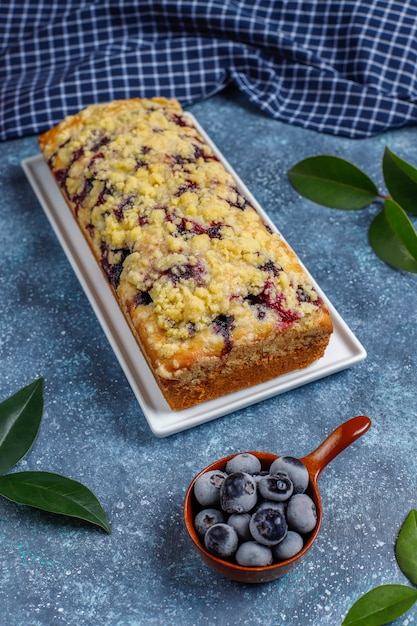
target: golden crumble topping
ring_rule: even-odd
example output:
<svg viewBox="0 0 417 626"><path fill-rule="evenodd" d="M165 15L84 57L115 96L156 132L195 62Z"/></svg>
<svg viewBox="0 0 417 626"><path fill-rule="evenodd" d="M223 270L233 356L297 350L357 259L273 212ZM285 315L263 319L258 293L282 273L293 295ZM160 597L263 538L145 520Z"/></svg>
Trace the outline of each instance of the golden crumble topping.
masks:
<svg viewBox="0 0 417 626"><path fill-rule="evenodd" d="M76 210L78 219L88 232L110 282L115 289L128 295L127 307L146 310L146 322L155 336L165 338L154 343L161 356L172 356L183 342L190 341L199 333L211 333L229 349L235 332L253 334L253 329L272 325L286 327L294 324L322 304L299 266L295 256L267 226L239 190L235 181L220 162L175 101L139 100L134 108L124 106L122 102L91 106L77 116L61 126L58 149L48 156L58 182Z"/></svg>

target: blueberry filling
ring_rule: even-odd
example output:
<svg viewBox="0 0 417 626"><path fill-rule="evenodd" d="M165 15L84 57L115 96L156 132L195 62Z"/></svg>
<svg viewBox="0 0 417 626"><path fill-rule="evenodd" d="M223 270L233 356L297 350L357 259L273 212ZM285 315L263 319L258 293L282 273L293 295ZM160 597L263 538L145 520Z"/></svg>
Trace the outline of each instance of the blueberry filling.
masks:
<svg viewBox="0 0 417 626"><path fill-rule="evenodd" d="M71 160L70 165L70 166L75 163L78 159L82 157L85 151L85 147L83 146L82 146L76 150L73 151Z"/></svg>
<svg viewBox="0 0 417 626"><path fill-rule="evenodd" d="M309 295L303 290L302 286L298 286L296 294L297 294L297 298L299 302L310 302L311 299Z"/></svg>
<svg viewBox="0 0 417 626"><path fill-rule="evenodd" d="M258 319L264 319L268 309L274 311L282 322L289 324L299 319L299 313L285 308L285 295L277 292L274 287L273 283L267 282L265 285L263 290L258 294L249 294L245 299L250 305L256 307Z"/></svg>
<svg viewBox="0 0 417 626"><path fill-rule="evenodd" d="M274 276L278 276L281 271L282 271L282 267L275 265L273 261L269 260L263 265L258 268L262 270L262 271L266 271Z"/></svg>
<svg viewBox="0 0 417 626"><path fill-rule="evenodd" d="M218 161L218 159L215 155L210 153L206 153L201 147L196 144L193 145L194 151L194 156L196 161L199 158L203 158L204 161L209 161L211 160Z"/></svg>
<svg viewBox="0 0 417 626"><path fill-rule="evenodd" d="M198 190L199 189L199 185L195 182L191 180L187 179L189 180L186 180L186 184L178 188L178 189L174 195L177 197L181 196L184 193L188 191L194 192Z"/></svg>
<svg viewBox="0 0 417 626"><path fill-rule="evenodd" d="M124 214L125 209L130 208L134 205L134 197L132 196L126 196L121 202L114 210L113 208L113 212L118 222L122 222Z"/></svg>
<svg viewBox="0 0 417 626"><path fill-rule="evenodd" d="M192 127L185 118L175 113L171 115L171 117L172 121L177 125L181 127Z"/></svg>
<svg viewBox="0 0 417 626"><path fill-rule="evenodd" d="M194 265L189 264L177 265L170 268L163 274L167 275L170 278L174 285L176 285L181 281L189 280L193 278L198 286L204 286L204 279L205 269L201 263L198 263Z"/></svg>
<svg viewBox="0 0 417 626"><path fill-rule="evenodd" d="M140 290L135 296L132 301L132 305L135 307L141 305L147 305L152 303L152 298L148 292Z"/></svg>
<svg viewBox="0 0 417 626"><path fill-rule="evenodd" d="M123 263L125 259L131 252L127 249L117 249L111 250L107 244L103 242L100 247L101 253L101 258L102 266L106 274L111 285L115 288L117 288L120 282L120 278L123 268ZM109 255L111 251L114 254L118 254L119 258L118 262L112 263L109 259Z"/></svg>
<svg viewBox="0 0 417 626"><path fill-rule="evenodd" d="M233 342L231 338L231 333L235 326L234 323L234 316L219 315L214 319L212 323L214 332L222 336L224 340L225 345L222 351L222 356L230 352L233 346Z"/></svg>
<svg viewBox="0 0 417 626"><path fill-rule="evenodd" d="M146 226L148 223L149 225L149 220L147 216L139 216L137 221L139 226Z"/></svg>
<svg viewBox="0 0 417 626"><path fill-rule="evenodd" d="M179 224L177 224L177 234L182 235L187 235L191 234L194 235L207 234L211 239L215 238L220 239L222 238L220 231L223 225L223 223L213 222L207 227L190 220L184 217L182 217ZM172 221L176 220L175 216L168 216L168 220Z"/></svg>
<svg viewBox="0 0 417 626"><path fill-rule="evenodd" d="M222 228L223 224L221 223L213 222L208 228L206 232L210 239L221 239L222 237L220 230Z"/></svg>
<svg viewBox="0 0 417 626"><path fill-rule="evenodd" d="M225 198L225 200L231 207L236 208L240 210L245 210L249 205L249 204L246 198L242 195L237 187L233 187L232 189L236 194L237 197L235 201L230 200L232 199Z"/></svg>
<svg viewBox="0 0 417 626"><path fill-rule="evenodd" d="M188 158L183 156L179 154L174 154L176 155L169 155L169 159L173 162L173 164L179 165L183 165L192 162L194 162L195 158Z"/></svg>
<svg viewBox="0 0 417 626"><path fill-rule="evenodd" d="M56 171L55 171L54 175L57 182L60 187L64 187L68 176L68 168L62 168Z"/></svg>
<svg viewBox="0 0 417 626"><path fill-rule="evenodd" d="M106 183L104 183L103 187L100 192L95 206L99 206L105 203L107 199L106 196L112 196L114 192L113 191L112 187Z"/></svg>
<svg viewBox="0 0 417 626"><path fill-rule="evenodd" d="M189 322L187 326L189 336L192 337L196 332L196 327L194 323L193 322Z"/></svg>
<svg viewBox="0 0 417 626"><path fill-rule="evenodd" d="M103 152L97 152L91 159L89 165L89 167L91 167L97 159L101 159L105 157L104 156Z"/></svg>
<svg viewBox="0 0 417 626"><path fill-rule="evenodd" d="M105 146L110 142L110 138L105 135L100 136L95 143L93 143L90 149L92 152L96 152L101 148Z"/></svg>
<svg viewBox="0 0 417 626"><path fill-rule="evenodd" d="M82 204L92 189L93 187L93 179L86 178L84 182L83 188L79 194L76 194L71 198L75 205L75 211L77 215Z"/></svg>

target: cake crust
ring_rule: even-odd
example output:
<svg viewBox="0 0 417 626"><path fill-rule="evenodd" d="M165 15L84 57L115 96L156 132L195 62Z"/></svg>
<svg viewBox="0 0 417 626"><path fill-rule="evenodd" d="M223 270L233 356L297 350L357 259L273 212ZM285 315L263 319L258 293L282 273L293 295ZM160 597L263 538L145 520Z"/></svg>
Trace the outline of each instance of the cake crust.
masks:
<svg viewBox="0 0 417 626"><path fill-rule="evenodd" d="M293 250L267 226L175 100L138 98L90 106L38 137L40 148L70 209L108 281L111 289L171 410L180 410L306 367L323 356L332 332L332 324L327 307L316 292Z"/></svg>

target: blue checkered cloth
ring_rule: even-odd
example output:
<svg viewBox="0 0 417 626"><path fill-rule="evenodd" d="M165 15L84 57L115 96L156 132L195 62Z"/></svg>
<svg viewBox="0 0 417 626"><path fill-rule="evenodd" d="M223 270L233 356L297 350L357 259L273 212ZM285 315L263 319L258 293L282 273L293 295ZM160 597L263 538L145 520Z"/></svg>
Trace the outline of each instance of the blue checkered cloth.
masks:
<svg viewBox="0 0 417 626"><path fill-rule="evenodd" d="M417 0L64 0L0 0L0 140L40 132L91 103L123 98L160 96L175 97L185 106L208 97L233 83L262 110L276 119L318 131L356 138L364 137L417 122Z"/></svg>

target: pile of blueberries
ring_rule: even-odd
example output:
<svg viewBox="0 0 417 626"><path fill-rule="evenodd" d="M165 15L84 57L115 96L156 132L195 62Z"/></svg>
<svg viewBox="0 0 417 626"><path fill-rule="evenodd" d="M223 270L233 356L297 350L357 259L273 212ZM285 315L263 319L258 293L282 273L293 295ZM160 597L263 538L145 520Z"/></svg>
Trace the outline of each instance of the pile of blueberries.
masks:
<svg viewBox="0 0 417 626"><path fill-rule="evenodd" d="M259 459L251 453L240 453L228 460L224 470L210 470L197 477L194 486L194 495L201 508L194 518L194 526L207 551L219 558L235 562L241 566L258 567L266 566L286 560L296 555L303 547L305 538L317 525L317 514L314 502L306 492L309 482L308 470L299 459L289 456L277 457L267 470L263 470Z"/></svg>

